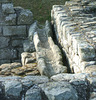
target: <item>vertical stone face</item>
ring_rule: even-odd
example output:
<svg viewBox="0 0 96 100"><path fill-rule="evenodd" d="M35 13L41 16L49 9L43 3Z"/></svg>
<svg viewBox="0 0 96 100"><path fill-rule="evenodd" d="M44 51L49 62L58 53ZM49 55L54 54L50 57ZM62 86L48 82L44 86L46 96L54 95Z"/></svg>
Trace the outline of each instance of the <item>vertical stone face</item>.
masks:
<svg viewBox="0 0 96 100"><path fill-rule="evenodd" d="M3 35L6 36L16 36L14 35L21 36L19 35L24 36L25 35L26 37L26 26L22 25L24 26L4 26L3 29Z"/></svg>
<svg viewBox="0 0 96 100"><path fill-rule="evenodd" d="M5 48L7 49L0 49L0 57L1 61L2 59L6 60L13 59L17 58L17 54L16 50L12 49L11 49Z"/></svg>
<svg viewBox="0 0 96 100"><path fill-rule="evenodd" d="M5 14L11 14L15 13L13 6L13 4L11 3L7 3L9 4L2 4L2 12Z"/></svg>
<svg viewBox="0 0 96 100"><path fill-rule="evenodd" d="M33 14L30 10L26 10L21 7L13 7L12 0L0 0L0 64L1 64L5 62L9 62L15 60L13 61L18 60L20 60L20 56L23 51L24 51L23 48L23 44L24 40L26 40L28 33L28 28L27 30L28 25L30 28L30 26L33 22Z"/></svg>
<svg viewBox="0 0 96 100"><path fill-rule="evenodd" d="M18 19L17 24L20 25L24 25L22 24L29 25L33 23L33 15L31 11L29 10L23 10L25 9L21 10L21 11L18 15Z"/></svg>
<svg viewBox="0 0 96 100"><path fill-rule="evenodd" d="M0 48L8 47L9 43L9 40L11 39L4 37L0 37Z"/></svg>

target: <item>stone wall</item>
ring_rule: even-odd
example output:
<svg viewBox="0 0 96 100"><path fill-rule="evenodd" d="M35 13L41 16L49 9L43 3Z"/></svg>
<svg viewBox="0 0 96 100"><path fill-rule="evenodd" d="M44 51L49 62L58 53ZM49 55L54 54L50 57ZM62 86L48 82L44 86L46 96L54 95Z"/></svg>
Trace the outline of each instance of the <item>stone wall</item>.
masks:
<svg viewBox="0 0 96 100"><path fill-rule="evenodd" d="M54 5L51 12L52 22L53 25L55 30L55 34L59 44L60 44L64 52L65 52L69 62L70 67L72 72L77 73L89 72L93 72L95 70L96 64L96 5L95 7L96 1L94 0L91 3L91 0L71 0L73 1L68 1L64 4L66 5Z"/></svg>
<svg viewBox="0 0 96 100"><path fill-rule="evenodd" d="M23 51L23 44L25 40L27 40L29 26L33 23L33 15L31 11L30 10L26 10L20 7L13 7L13 4L8 0L0 0L0 64L4 63L8 63L20 60L20 55Z"/></svg>

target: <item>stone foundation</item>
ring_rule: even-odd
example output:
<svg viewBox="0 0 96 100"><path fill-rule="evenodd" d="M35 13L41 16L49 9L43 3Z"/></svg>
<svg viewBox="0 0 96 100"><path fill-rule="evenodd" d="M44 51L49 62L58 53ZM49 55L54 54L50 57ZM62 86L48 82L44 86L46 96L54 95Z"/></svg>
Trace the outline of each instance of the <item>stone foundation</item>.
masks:
<svg viewBox="0 0 96 100"><path fill-rule="evenodd" d="M23 44L26 39L27 41L28 31L28 30L30 26L33 22L33 15L31 11L30 10L26 10L20 7L13 7L13 4L8 0L4 0L0 1L0 64L7 63L15 62L16 60L16 62L20 61L21 57L20 59L20 54L24 51L23 48Z"/></svg>
<svg viewBox="0 0 96 100"><path fill-rule="evenodd" d="M52 23L54 27L56 36L58 43L59 43L66 54L67 58L68 58L70 67L72 72L77 73L81 73L88 72L87 70L89 69L91 71L93 65L95 65L96 67L96 31L95 27L96 23L96 15L95 10L96 8L94 7L95 5L95 1L93 1L93 4L90 0L88 1L86 0L85 2L78 0L77 1L73 0L74 1L68 1L64 4L66 5L54 5L51 12L52 22ZM91 65L91 70L90 68ZM94 70L94 67L93 68Z"/></svg>

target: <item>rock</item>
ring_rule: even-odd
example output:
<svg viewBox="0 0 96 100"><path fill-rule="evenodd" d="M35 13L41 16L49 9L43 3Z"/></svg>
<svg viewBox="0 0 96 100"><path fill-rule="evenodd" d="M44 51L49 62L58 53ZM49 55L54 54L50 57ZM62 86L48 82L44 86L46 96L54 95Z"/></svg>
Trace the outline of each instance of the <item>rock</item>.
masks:
<svg viewBox="0 0 96 100"><path fill-rule="evenodd" d="M88 100L90 95L90 91L89 93L90 89L88 85L89 85L86 80L81 80L83 79L77 80L79 79L74 79L70 81L70 82L73 87L77 92L78 96L78 100Z"/></svg>
<svg viewBox="0 0 96 100"><path fill-rule="evenodd" d="M95 52L94 48L90 45L82 43L81 45L81 43L79 44L78 45L78 53L80 57L80 59L85 61L90 59L91 58L95 58ZM86 56L86 54L87 54L87 55Z"/></svg>
<svg viewBox="0 0 96 100"><path fill-rule="evenodd" d="M0 82L0 99L4 100L5 99L4 95L5 97L4 90L4 86L2 82Z"/></svg>
<svg viewBox="0 0 96 100"><path fill-rule="evenodd" d="M85 68L85 72L90 74L90 76L96 76L96 65L91 65Z"/></svg>
<svg viewBox="0 0 96 100"><path fill-rule="evenodd" d="M16 25L16 14L9 14L9 15L5 17L5 21L6 25Z"/></svg>
<svg viewBox="0 0 96 100"><path fill-rule="evenodd" d="M36 84L47 83L49 81L48 77L44 76L25 76L24 79L27 79L31 81Z"/></svg>
<svg viewBox="0 0 96 100"><path fill-rule="evenodd" d="M0 37L0 48L3 48L8 46L9 44L10 39L6 37Z"/></svg>
<svg viewBox="0 0 96 100"><path fill-rule="evenodd" d="M35 50L34 43L29 41L24 41L23 46L24 52L35 52Z"/></svg>
<svg viewBox="0 0 96 100"><path fill-rule="evenodd" d="M7 81L9 80L5 81L4 86L5 84L5 90L6 98L9 100L15 99L16 100L20 100L20 94L22 90L22 84L18 81L9 81L11 80Z"/></svg>
<svg viewBox="0 0 96 100"><path fill-rule="evenodd" d="M22 26L4 26L3 29L3 35L6 36L15 36L13 35L17 36L15 35L20 36L26 36L26 26L22 25L24 26L20 25Z"/></svg>
<svg viewBox="0 0 96 100"><path fill-rule="evenodd" d="M30 26L29 31L28 37L30 41L33 41L33 38L34 34L36 31L38 27L37 26L37 22L35 22Z"/></svg>
<svg viewBox="0 0 96 100"><path fill-rule="evenodd" d="M12 46L14 47L18 46L16 47L23 47L23 42L25 41L21 40L13 40L12 42Z"/></svg>
<svg viewBox="0 0 96 100"><path fill-rule="evenodd" d="M51 77L52 80L57 81L69 81L77 79L78 80L86 80L86 79L88 76L88 74L82 73L75 74L61 73L62 74L58 74Z"/></svg>
<svg viewBox="0 0 96 100"><path fill-rule="evenodd" d="M39 87L35 86L34 86L28 90L25 95L25 100L42 100L41 93L41 91Z"/></svg>
<svg viewBox="0 0 96 100"><path fill-rule="evenodd" d="M8 4L3 4L2 6L2 10L4 14L11 14L15 13L13 6L13 4L11 3L6 3Z"/></svg>
<svg viewBox="0 0 96 100"><path fill-rule="evenodd" d="M9 50L11 49L0 49L0 59L5 59L6 60L13 59L17 58L17 51L13 49Z"/></svg>
<svg viewBox="0 0 96 100"><path fill-rule="evenodd" d="M33 53L24 52L21 54L21 58L22 64L23 66L27 64L28 60L29 59L33 59L30 61L33 61L29 63L32 63L36 58L36 53L35 52Z"/></svg>
<svg viewBox="0 0 96 100"><path fill-rule="evenodd" d="M2 36L2 27L0 25L0 36Z"/></svg>
<svg viewBox="0 0 96 100"><path fill-rule="evenodd" d="M96 92L92 92L90 96L90 99L88 100L95 100L96 98Z"/></svg>
<svg viewBox="0 0 96 100"><path fill-rule="evenodd" d="M11 64L2 64L0 67L0 74L3 75L11 75L11 73L12 75L11 70L15 68L21 67L21 64L19 63L13 63Z"/></svg>
<svg viewBox="0 0 96 100"><path fill-rule="evenodd" d="M76 90L67 82L50 82L43 84L39 85L45 93L45 94L48 98L50 100L78 100L78 98Z"/></svg>
<svg viewBox="0 0 96 100"><path fill-rule="evenodd" d="M18 14L18 18L17 21L18 19L17 24L19 25L23 25L26 24L24 25L28 24L32 24L33 22L33 13L29 10L20 10L22 11Z"/></svg>

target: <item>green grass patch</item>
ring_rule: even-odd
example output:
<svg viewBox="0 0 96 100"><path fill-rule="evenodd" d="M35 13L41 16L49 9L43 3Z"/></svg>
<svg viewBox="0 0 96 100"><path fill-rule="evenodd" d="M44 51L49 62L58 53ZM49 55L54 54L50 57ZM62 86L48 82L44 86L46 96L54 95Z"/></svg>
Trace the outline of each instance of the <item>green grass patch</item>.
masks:
<svg viewBox="0 0 96 100"><path fill-rule="evenodd" d="M26 9L28 9L32 11L34 16L34 20L38 20L41 24L44 24L46 20L50 20L49 21L51 20L51 15L50 17L51 13L52 5L63 5L66 3L64 2L68 0L13 0L14 7L15 6L20 6Z"/></svg>

